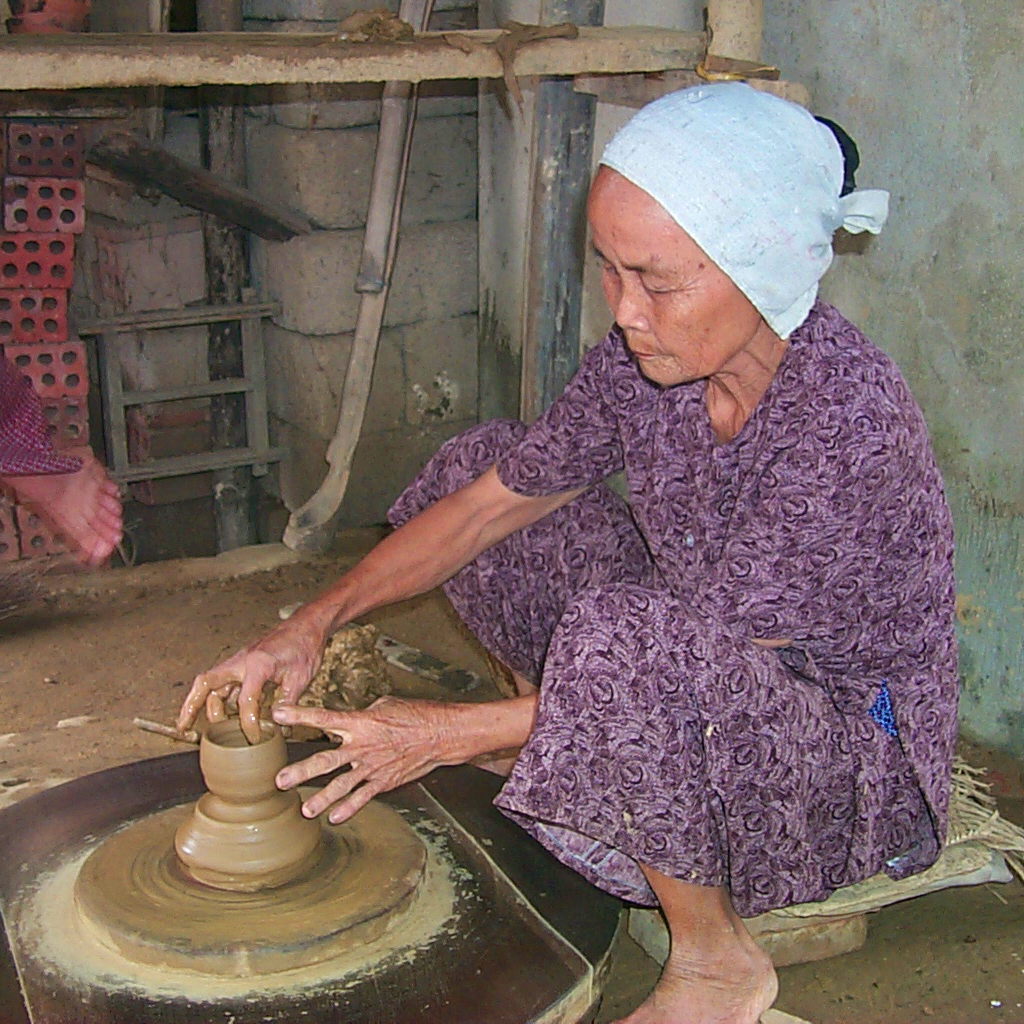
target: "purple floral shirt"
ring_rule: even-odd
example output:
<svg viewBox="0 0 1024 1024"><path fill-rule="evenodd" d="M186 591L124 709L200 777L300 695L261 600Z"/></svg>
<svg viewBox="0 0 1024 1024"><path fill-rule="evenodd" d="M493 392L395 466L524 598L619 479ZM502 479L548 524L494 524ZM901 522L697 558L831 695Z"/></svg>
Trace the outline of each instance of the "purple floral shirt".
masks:
<svg viewBox="0 0 1024 1024"><path fill-rule="evenodd" d="M588 355L560 398L497 463L500 479L516 493L537 496L590 485L624 470L631 509L664 583L673 594L725 622L737 635L792 641L779 656L794 671L826 688L840 712L867 715L887 686L900 742L917 776L939 835L945 834L958 693L954 618L953 543L950 517L921 412L894 363L833 308L820 301L796 332L772 383L736 439L717 444L705 406L703 381L663 389L641 375L617 327Z"/></svg>
<svg viewBox="0 0 1024 1024"><path fill-rule="evenodd" d="M6 359L0 357L0 476L12 476L76 472L81 466L81 459L57 454L50 439L39 399L32 388L30 380L26 378Z"/></svg>

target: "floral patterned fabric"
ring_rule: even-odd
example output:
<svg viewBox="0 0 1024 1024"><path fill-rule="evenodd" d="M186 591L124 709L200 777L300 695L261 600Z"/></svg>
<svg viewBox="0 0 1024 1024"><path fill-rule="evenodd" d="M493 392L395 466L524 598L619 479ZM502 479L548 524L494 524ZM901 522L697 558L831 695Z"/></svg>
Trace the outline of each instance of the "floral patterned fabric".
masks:
<svg viewBox="0 0 1024 1024"><path fill-rule="evenodd" d="M29 381L6 359L0 357L0 476L12 476L76 472L81 466L81 459L58 455L50 440L40 402Z"/></svg>
<svg viewBox="0 0 1024 1024"><path fill-rule="evenodd" d="M504 485L526 496L589 487L577 500L488 550L446 585L456 609L493 654L541 684L536 725L496 803L555 854L601 887L630 901L655 902L640 865L698 884L729 886L737 911L745 916L816 898L884 869L898 878L921 870L937 858L946 827L957 698L951 522L922 417L895 365L835 310L820 301L796 333L772 384L737 438L717 445L705 410L703 383L661 389L641 376L616 328L588 355L561 397L532 427L506 421L483 425L446 444L391 510L397 524L497 463ZM628 506L599 481L621 469L628 485ZM873 712L883 691L894 721L888 729ZM754 638L789 641L778 649L752 643Z"/></svg>

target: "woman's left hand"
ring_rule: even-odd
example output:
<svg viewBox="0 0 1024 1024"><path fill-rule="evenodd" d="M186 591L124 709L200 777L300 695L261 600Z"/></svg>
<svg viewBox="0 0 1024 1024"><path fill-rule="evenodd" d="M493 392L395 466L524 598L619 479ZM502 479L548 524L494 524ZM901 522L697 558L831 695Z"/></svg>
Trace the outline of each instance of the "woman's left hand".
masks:
<svg viewBox="0 0 1024 1024"><path fill-rule="evenodd" d="M283 768L275 778L280 789L292 789L317 777L347 766L351 769L332 781L302 804L305 817L315 817L330 808L329 820L336 824L347 820L377 795L424 776L439 765L461 763L463 759L456 751L452 705L439 702L382 697L363 711L342 712L291 705L276 705L272 716L279 725L299 725L317 728L340 741L340 746Z"/></svg>

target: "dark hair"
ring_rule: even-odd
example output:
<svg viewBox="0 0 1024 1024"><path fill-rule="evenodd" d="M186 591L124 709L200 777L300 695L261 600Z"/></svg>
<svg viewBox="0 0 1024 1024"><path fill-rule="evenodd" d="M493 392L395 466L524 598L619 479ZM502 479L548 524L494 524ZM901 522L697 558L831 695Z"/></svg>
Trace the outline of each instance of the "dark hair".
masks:
<svg viewBox="0 0 1024 1024"><path fill-rule="evenodd" d="M840 195L845 196L856 188L855 175L860 163L860 157L858 148L852 137L839 125L830 119L816 116L815 119L827 127L834 135L842 152L844 164L844 178Z"/></svg>

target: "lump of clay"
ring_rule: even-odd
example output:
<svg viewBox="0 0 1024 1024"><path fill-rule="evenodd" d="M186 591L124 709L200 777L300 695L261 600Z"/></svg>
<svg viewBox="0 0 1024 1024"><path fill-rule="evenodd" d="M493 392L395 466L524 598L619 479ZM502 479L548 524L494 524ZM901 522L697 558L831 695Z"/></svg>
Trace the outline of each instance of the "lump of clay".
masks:
<svg viewBox="0 0 1024 1024"><path fill-rule="evenodd" d="M298 703L305 706L319 706L334 710L360 710L370 705L377 698L391 693L391 683L385 660L378 647L379 630L373 625L348 624L333 635L326 646L321 666Z"/></svg>

